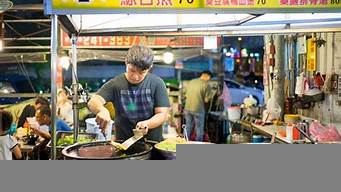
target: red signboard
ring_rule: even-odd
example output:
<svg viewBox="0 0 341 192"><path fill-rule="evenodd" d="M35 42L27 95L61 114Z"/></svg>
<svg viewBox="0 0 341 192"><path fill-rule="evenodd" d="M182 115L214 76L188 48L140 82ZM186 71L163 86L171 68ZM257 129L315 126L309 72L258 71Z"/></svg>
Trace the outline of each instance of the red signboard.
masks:
<svg viewBox="0 0 341 192"><path fill-rule="evenodd" d="M128 48L134 45L145 45L149 47L156 48L163 48L168 46L175 47L203 47L204 41L204 37L156 37L134 36L82 36L78 37L77 46L79 48ZM61 40L61 47L71 47L71 41L69 37L65 32L61 32L62 35ZM220 38L218 38L218 43L220 42Z"/></svg>

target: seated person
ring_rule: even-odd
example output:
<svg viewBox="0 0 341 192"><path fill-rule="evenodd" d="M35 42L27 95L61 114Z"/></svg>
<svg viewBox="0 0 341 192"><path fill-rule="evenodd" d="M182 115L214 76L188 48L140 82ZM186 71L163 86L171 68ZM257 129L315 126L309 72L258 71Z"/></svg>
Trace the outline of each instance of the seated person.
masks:
<svg viewBox="0 0 341 192"><path fill-rule="evenodd" d="M32 159L36 159L38 154L39 156L40 154L40 159L49 159L49 154L47 149L46 151L46 146L50 140L51 138L51 134L50 134L52 130L51 125L51 110L49 106L44 105L37 109L35 116L37 121L39 125L38 127L30 127L30 130L35 134L42 138L42 142L41 142L34 148L32 153L30 153ZM56 131L72 131L72 130L63 120L57 119L56 120Z"/></svg>
<svg viewBox="0 0 341 192"><path fill-rule="evenodd" d="M64 89L60 89L57 94L57 117L63 120L71 127L73 126L73 113L72 102L69 98L68 100L68 96L65 90Z"/></svg>
<svg viewBox="0 0 341 192"><path fill-rule="evenodd" d="M14 154L14 155L16 159L20 159L22 158L22 154L18 143L15 138L9 135L9 129L11 126L13 120L12 115L8 112L0 109L0 160L12 160L13 158L12 154Z"/></svg>
<svg viewBox="0 0 341 192"><path fill-rule="evenodd" d="M17 128L24 127L25 122L27 117L33 117L35 116L35 112L40 106L45 105L49 106L50 103L49 102L46 98L39 96L36 99L35 103L34 105L30 104L26 105L23 110L18 120L17 127Z"/></svg>

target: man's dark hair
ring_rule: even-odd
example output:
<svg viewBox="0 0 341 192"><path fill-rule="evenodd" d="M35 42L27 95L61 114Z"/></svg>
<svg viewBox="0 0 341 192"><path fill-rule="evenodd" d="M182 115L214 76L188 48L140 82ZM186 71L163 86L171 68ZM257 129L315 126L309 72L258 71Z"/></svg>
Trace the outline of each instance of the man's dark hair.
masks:
<svg viewBox="0 0 341 192"><path fill-rule="evenodd" d="M127 64L131 64L142 70L146 70L150 68L152 66L154 57L153 52L150 48L144 46L134 45L129 49L127 54L126 57L126 62Z"/></svg>
<svg viewBox="0 0 341 192"><path fill-rule="evenodd" d="M48 105L50 104L47 98L40 96L39 95L36 99L35 104L37 105L38 104L50 106Z"/></svg>
<svg viewBox="0 0 341 192"><path fill-rule="evenodd" d="M213 77L213 75L210 71L206 70L204 71L202 71L200 75L200 76L204 74L206 74L210 76L211 77Z"/></svg>
<svg viewBox="0 0 341 192"><path fill-rule="evenodd" d="M43 105L37 109L41 115L48 115L46 116L51 117L51 111L50 107L46 105Z"/></svg>
<svg viewBox="0 0 341 192"><path fill-rule="evenodd" d="M3 110L0 109L0 129L4 131L7 131L11 126L13 119L13 118L10 112Z"/></svg>

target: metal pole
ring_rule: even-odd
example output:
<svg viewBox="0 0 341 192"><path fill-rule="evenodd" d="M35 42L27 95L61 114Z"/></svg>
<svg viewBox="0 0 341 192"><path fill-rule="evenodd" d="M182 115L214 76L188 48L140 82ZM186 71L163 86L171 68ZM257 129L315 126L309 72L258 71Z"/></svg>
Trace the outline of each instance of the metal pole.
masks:
<svg viewBox="0 0 341 192"><path fill-rule="evenodd" d="M73 96L72 100L73 106L73 117L74 135L74 142L75 144L78 140L79 124L78 99L78 88L77 69L77 46L76 48L77 37L73 34L71 38L72 42L72 70L72 84Z"/></svg>
<svg viewBox="0 0 341 192"><path fill-rule="evenodd" d="M177 69L176 71L177 75L177 79L179 84L178 86L179 88L179 92L178 103L181 104L182 104L182 90L183 86L182 86L181 71L183 69Z"/></svg>
<svg viewBox="0 0 341 192"><path fill-rule="evenodd" d="M51 117L51 125L52 131L51 146L51 159L54 160L56 159L56 119L57 89L57 56L58 58L57 49L58 43L57 38L58 28L57 30L58 24L58 20L57 15L51 15L51 67L51 108L52 112Z"/></svg>
<svg viewBox="0 0 341 192"><path fill-rule="evenodd" d="M276 50L275 57L274 76L273 83L274 81L273 92L274 95L272 95L280 106L282 110L281 111L281 117L279 118L283 119L284 109L284 102L285 98L284 91L284 64L285 59L283 58L285 57L284 52L285 47L284 44L284 36L280 35L275 35L274 38L274 42Z"/></svg>

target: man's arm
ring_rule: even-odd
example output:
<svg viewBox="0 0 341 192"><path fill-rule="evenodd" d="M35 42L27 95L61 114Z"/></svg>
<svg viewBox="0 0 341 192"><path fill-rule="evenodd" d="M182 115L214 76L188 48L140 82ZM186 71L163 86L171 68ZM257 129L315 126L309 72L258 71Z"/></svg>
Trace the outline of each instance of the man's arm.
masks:
<svg viewBox="0 0 341 192"><path fill-rule="evenodd" d="M208 82L206 82L205 88L206 86L205 91L204 102L207 103L210 101L213 95L212 96L211 88Z"/></svg>
<svg viewBox="0 0 341 192"><path fill-rule="evenodd" d="M92 96L88 103L88 106L91 111L96 114L96 121L100 126L102 128L106 128L108 122L111 120L109 111L104 107L104 105L106 102L102 96L98 95L93 95L95 96Z"/></svg>
<svg viewBox="0 0 341 192"><path fill-rule="evenodd" d="M138 122L136 126L139 127L143 128L146 127L149 129L151 129L156 128L160 126L166 121L169 107L157 107L154 109L155 115L149 119L142 121Z"/></svg>
<svg viewBox="0 0 341 192"><path fill-rule="evenodd" d="M105 102L104 98L102 96L98 95L93 95L89 101L88 104L89 109L94 113L96 114L102 110L103 110Z"/></svg>

